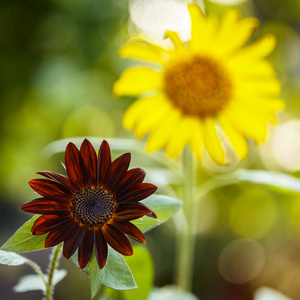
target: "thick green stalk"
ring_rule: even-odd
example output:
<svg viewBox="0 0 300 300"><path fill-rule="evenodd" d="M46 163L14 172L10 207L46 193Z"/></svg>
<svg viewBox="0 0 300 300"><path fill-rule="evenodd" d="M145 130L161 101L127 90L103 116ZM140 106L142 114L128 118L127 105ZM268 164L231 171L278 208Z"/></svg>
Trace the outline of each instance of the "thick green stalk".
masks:
<svg viewBox="0 0 300 300"><path fill-rule="evenodd" d="M52 300L53 298L53 279L54 273L57 267L59 259L60 259L62 246L64 244L61 244L54 248L52 258L50 262L48 274L48 281L46 293L46 300Z"/></svg>
<svg viewBox="0 0 300 300"><path fill-rule="evenodd" d="M196 164L193 163L193 156L190 150L187 146L184 151L184 158L183 165L184 169L183 190L183 212L181 216L181 221L178 232L177 237L177 257L176 284L183 289L187 291L191 291L192 286L193 274L193 269L195 245L195 241L196 237L193 229L196 216L197 212L194 206L194 194L196 179Z"/></svg>

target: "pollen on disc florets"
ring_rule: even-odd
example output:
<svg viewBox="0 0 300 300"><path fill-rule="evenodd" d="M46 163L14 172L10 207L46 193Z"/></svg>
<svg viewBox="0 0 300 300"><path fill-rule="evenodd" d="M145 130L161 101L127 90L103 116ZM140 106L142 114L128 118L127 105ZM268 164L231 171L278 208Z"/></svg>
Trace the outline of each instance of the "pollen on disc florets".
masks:
<svg viewBox="0 0 300 300"><path fill-rule="evenodd" d="M114 196L109 193L101 187L88 187L78 191L73 197L71 203L71 210L73 217L79 221L83 225L89 227L101 227L111 219L114 211L117 206Z"/></svg>
<svg viewBox="0 0 300 300"><path fill-rule="evenodd" d="M224 108L227 103L231 100L232 94L232 83L224 67L219 63L210 58L198 55L196 55L191 58L175 62L166 67L164 78L164 90L171 102L185 114L195 116L204 117L214 115Z"/></svg>

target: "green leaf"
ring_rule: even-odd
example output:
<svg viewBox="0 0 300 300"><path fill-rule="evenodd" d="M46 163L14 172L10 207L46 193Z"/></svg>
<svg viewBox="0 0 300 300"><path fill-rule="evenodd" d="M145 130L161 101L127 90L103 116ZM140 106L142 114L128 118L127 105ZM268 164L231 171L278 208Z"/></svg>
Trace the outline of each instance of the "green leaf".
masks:
<svg viewBox="0 0 300 300"><path fill-rule="evenodd" d="M28 259L14 252L0 250L0 264L2 264L10 266L16 266L21 265L27 262L28 260Z"/></svg>
<svg viewBox="0 0 300 300"><path fill-rule="evenodd" d="M20 228L16 231L14 235L0 248L2 250L12 251L19 252L26 252L38 250L45 249L44 245L47 234L41 235L36 236L31 233L31 228L36 219L40 216L36 215L27 222Z"/></svg>
<svg viewBox="0 0 300 300"><path fill-rule="evenodd" d="M100 270L97 262L95 253L93 253L93 255L90 261L89 266L89 274L91 293L92 299L95 297L100 287L101 283L103 279L104 273L104 269Z"/></svg>
<svg viewBox="0 0 300 300"><path fill-rule="evenodd" d="M162 195L155 194L140 202L147 206L155 212L157 216L157 220L146 216L142 218L132 221L132 223L138 227L142 232L146 232L159 225L165 222L174 214L180 209L183 203L181 200L166 196Z"/></svg>
<svg viewBox="0 0 300 300"><path fill-rule="evenodd" d="M128 151L134 152L138 151L141 152L143 148L141 143L137 140L133 139L113 138L91 137L86 138L92 143L95 148L99 148L101 143L105 139L109 143L111 150ZM69 142L73 142L78 148L86 137L71 137L73 138L68 138L57 140L48 144L43 150L43 156L50 157L55 154L65 151L66 147Z"/></svg>
<svg viewBox="0 0 300 300"><path fill-rule="evenodd" d="M125 257L126 262L131 270L133 275L136 280L136 285L137 283L138 288L130 291L123 291L125 296L126 300L134 300L138 299L141 300L145 300L149 293L152 288L154 280L154 268L152 258L150 253L146 247L138 246L133 246L134 254L131 256Z"/></svg>
<svg viewBox="0 0 300 300"><path fill-rule="evenodd" d="M104 274L102 282L105 286L113 289L120 290L129 290L137 288L137 286L134 280L131 272L127 264L124 259L123 255L113 249L109 246L109 250L106 264L104 270Z"/></svg>
<svg viewBox="0 0 300 300"><path fill-rule="evenodd" d="M290 191L296 192L300 192L300 179L290 175L284 173L271 171L257 170L251 170L241 169L235 172L236 178L243 181L266 185L285 190Z"/></svg>
<svg viewBox="0 0 300 300"><path fill-rule="evenodd" d="M23 292L37 290L42 290L43 292L47 291L44 283L40 276L36 274L29 274L31 275L26 275L20 278L18 283L12 289L16 292ZM67 275L67 271L63 269L59 269L61 270L55 270L53 277L53 286L54 286L58 283ZM44 275L46 280L48 281L48 276Z"/></svg>
<svg viewBox="0 0 300 300"><path fill-rule="evenodd" d="M290 175L284 173L272 171L259 170L255 170L239 169L239 170L215 176L198 186L196 194L198 199L200 199L207 194L212 191L222 187L243 182L247 182L252 183L266 185L273 188L280 192L300 192L300 179Z"/></svg>

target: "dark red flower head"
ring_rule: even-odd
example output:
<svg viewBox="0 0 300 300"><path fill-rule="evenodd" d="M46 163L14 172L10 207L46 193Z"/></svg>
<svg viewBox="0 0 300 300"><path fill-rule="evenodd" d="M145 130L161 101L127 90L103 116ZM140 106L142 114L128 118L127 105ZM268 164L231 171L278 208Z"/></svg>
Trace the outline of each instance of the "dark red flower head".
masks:
<svg viewBox="0 0 300 300"><path fill-rule="evenodd" d="M78 258L80 269L84 268L90 260L94 246L97 260L100 270L104 267L107 258L108 244L114 249L124 255L133 255L133 250L131 244L126 235L141 243L145 243L145 238L141 231L129 221L140 218L145 215L156 218L155 212L139 202L155 192L157 187L148 183L142 183L146 174L141 168L128 169L131 157L130 153L125 153L112 162L108 143L104 140L100 147L98 157L91 143L85 138L79 151L73 143L68 144L65 154L65 164L68 177L60 174L48 171L39 172L37 173L49 179L34 179L29 181L30 186L42 197L31 201L21 206L21 209L29 213L42 214L35 222L31 230L34 235L41 235L49 232L45 241L45 247L52 247L64 241L63 254L66 258L70 258L78 247Z"/></svg>

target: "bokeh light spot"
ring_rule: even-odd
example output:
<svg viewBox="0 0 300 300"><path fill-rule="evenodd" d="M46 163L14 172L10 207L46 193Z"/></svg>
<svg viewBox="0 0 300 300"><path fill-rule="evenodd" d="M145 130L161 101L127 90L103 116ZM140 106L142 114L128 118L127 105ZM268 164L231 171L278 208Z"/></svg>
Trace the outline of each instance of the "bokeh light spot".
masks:
<svg viewBox="0 0 300 300"><path fill-rule="evenodd" d="M224 279L229 282L238 284L247 282L251 280L257 276L263 268L265 261L265 255L264 250L258 242L254 240L242 238L243 239L238 239L226 245L224 249L223 249L219 258L219 270Z"/></svg>

